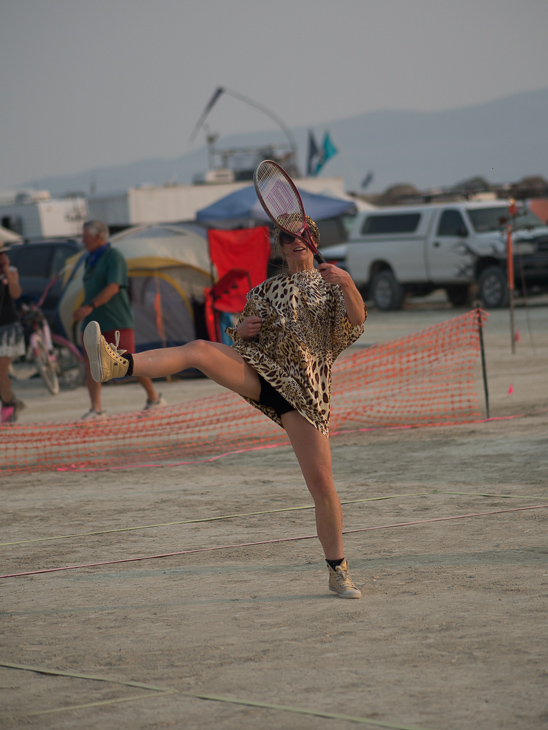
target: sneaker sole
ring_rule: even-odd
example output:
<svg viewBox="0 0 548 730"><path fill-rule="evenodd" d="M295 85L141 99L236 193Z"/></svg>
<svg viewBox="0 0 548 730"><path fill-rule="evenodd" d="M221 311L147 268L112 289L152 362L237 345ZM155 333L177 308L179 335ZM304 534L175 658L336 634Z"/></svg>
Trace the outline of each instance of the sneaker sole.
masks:
<svg viewBox="0 0 548 730"><path fill-rule="evenodd" d="M359 599L363 596L359 590L356 592L349 592L341 593L331 588L329 589L338 596L338 597L348 599Z"/></svg>
<svg viewBox="0 0 548 730"><path fill-rule="evenodd" d="M94 381L99 383L102 382L102 372L100 352L100 338L101 336L99 324L93 320L85 328L83 337L85 349L89 359L91 374Z"/></svg>

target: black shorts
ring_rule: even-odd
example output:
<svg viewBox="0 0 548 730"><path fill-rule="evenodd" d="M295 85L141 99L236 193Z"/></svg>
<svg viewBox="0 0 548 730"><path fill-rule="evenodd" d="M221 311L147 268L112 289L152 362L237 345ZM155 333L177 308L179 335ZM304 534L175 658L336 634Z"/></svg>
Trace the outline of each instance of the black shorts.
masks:
<svg viewBox="0 0 548 730"><path fill-rule="evenodd" d="M296 410L294 406L289 403L278 391L259 374L258 376L260 381L261 387L260 397L258 402L262 405L272 408L276 413L280 417L287 412Z"/></svg>

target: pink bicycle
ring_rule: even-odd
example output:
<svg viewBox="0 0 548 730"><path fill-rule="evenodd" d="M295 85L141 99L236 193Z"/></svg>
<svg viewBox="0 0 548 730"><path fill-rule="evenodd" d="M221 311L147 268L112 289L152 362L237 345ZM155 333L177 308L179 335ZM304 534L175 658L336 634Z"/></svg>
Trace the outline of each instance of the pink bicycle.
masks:
<svg viewBox="0 0 548 730"><path fill-rule="evenodd" d="M26 303L21 306L21 322L25 331L26 353L22 358L24 362L33 363L50 393L54 395L59 393L60 388L67 389L75 388L84 384L86 374L83 356L75 345L67 339L51 332L49 325L41 309L42 304L49 289L56 280L52 280L47 286L38 303Z"/></svg>

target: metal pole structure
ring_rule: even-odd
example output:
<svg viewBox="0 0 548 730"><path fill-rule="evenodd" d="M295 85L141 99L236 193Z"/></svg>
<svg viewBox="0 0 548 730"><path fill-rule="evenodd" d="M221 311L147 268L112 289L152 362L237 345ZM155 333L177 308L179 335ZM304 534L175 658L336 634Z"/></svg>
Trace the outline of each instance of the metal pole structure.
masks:
<svg viewBox="0 0 548 730"><path fill-rule="evenodd" d="M481 310L478 306L476 310L477 315L478 329L480 343L480 347L484 393L486 409L486 416L488 420L490 417L489 396L487 376L485 354L483 336L483 326L481 314Z"/></svg>
<svg viewBox="0 0 548 730"><path fill-rule="evenodd" d="M201 127L207 116L214 105L222 94L227 94L253 107L262 112L276 122L285 134L288 140L293 158L293 164L294 170L289 171L294 177L299 177L300 173L298 169L298 158L297 160L298 151L295 138L289 129L280 118L269 109L246 96L235 91L222 87L218 87L211 98L196 125L190 137L189 144L191 144L197 132Z"/></svg>
<svg viewBox="0 0 548 730"><path fill-rule="evenodd" d="M290 130L278 116L261 104L258 103L248 97L233 90L227 89L226 86L223 90L225 94L230 95L239 100L252 106L269 117L278 124L287 137L293 156L293 163L295 170L293 173L294 176L301 176L298 170L297 147L296 141Z"/></svg>
<svg viewBox="0 0 548 730"><path fill-rule="evenodd" d="M507 226L507 278L509 293L510 326L511 342L511 348L512 354L515 354L515 340L514 317L514 262L513 255L512 232L515 214L515 201L511 198L509 209L509 220Z"/></svg>

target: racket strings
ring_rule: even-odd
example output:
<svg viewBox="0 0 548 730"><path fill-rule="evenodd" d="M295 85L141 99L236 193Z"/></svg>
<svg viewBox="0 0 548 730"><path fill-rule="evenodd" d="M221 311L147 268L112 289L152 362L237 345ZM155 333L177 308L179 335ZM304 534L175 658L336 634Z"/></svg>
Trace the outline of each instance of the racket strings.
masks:
<svg viewBox="0 0 548 730"><path fill-rule="evenodd" d="M257 195L266 213L277 226L288 233L296 235L303 240L319 262L324 262L323 258L318 252L317 246L310 233L300 195L292 180L278 164L270 160L266 160L260 163L254 174L254 182Z"/></svg>
<svg viewBox="0 0 548 730"><path fill-rule="evenodd" d="M263 163L256 172L256 187L271 218L281 227L295 233L300 233L305 227L304 213L298 196L292 186L276 167Z"/></svg>

